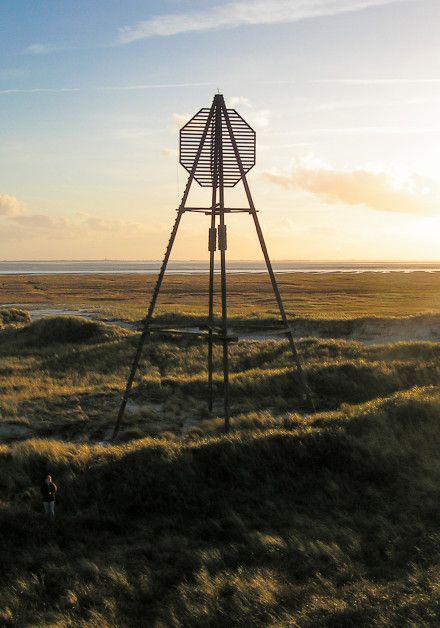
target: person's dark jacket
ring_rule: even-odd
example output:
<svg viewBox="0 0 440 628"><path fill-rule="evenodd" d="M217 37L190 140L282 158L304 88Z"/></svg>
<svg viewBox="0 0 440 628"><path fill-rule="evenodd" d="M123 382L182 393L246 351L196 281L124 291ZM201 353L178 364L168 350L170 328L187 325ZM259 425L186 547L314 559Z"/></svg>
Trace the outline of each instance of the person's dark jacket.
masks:
<svg viewBox="0 0 440 628"><path fill-rule="evenodd" d="M41 492L43 499L44 502L51 502L55 500L55 495L57 491L57 489L56 485L52 482L48 483L44 481L41 486Z"/></svg>

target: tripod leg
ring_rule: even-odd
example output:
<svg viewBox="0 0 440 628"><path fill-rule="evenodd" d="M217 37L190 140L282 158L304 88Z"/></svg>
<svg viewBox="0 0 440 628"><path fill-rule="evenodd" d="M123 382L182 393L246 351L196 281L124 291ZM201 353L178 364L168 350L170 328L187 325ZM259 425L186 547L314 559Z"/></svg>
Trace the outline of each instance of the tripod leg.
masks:
<svg viewBox="0 0 440 628"><path fill-rule="evenodd" d="M229 390L229 358L227 334L227 300L226 269L225 249L221 249L221 282L222 304L222 330L223 340L222 344L223 348L223 368L224 390L224 410L225 432L229 431L230 425L230 413Z"/></svg>
<svg viewBox="0 0 440 628"><path fill-rule="evenodd" d="M215 262L214 257L216 246L215 208L212 210L211 227L209 231L209 251L210 255L209 272L209 313L208 317L210 326L208 332L208 408L211 413L213 409L213 333L212 326L214 322L214 266Z"/></svg>
<svg viewBox="0 0 440 628"><path fill-rule="evenodd" d="M230 428L230 412L229 389L229 365L228 344L228 340L223 340L223 360L224 382L224 411L225 431L228 432Z"/></svg>
<svg viewBox="0 0 440 628"><path fill-rule="evenodd" d="M229 388L229 358L227 316L227 286L226 263L226 253L227 245L226 226L224 222L224 211L220 211L219 238L219 242L221 269L221 298L222 320L223 371L224 387L224 410L225 432L229 431L230 425L230 411ZM222 188L221 190L221 208L223 208Z"/></svg>
<svg viewBox="0 0 440 628"><path fill-rule="evenodd" d="M134 359L123 396L111 440L114 441L118 435L122 422L128 400L139 363L144 345L146 340L149 335L149 328L154 312L158 296L172 249L183 213L183 209L179 209L172 231L156 284L151 299L147 314L144 321L144 327L138 343Z"/></svg>
<svg viewBox="0 0 440 628"><path fill-rule="evenodd" d="M213 409L213 331L212 327L214 322L214 275L215 257L217 233L216 226L216 207L217 195L218 173L218 151L216 150L214 156L214 172L212 193L211 206L211 221L208 240L209 258L209 290L208 313L209 324L208 337L208 408L211 413Z"/></svg>
<svg viewBox="0 0 440 628"><path fill-rule="evenodd" d="M117 438L122 422L126 407L131 390L134 379L139 363L145 341L149 331L143 330L137 346L135 356L127 382L126 386L119 410L116 423L114 429L111 439L113 441Z"/></svg>
<svg viewBox="0 0 440 628"><path fill-rule="evenodd" d="M292 334L276 279L268 253L264 238L255 208L253 208L252 214L257 233L272 285L272 287L283 323L286 328L286 334L296 367L299 379L304 392L304 395L312 411L315 412L315 406L311 391L304 371L301 362L295 342Z"/></svg>
<svg viewBox="0 0 440 628"><path fill-rule="evenodd" d="M208 401L208 408L209 412L213 412L213 345L212 330L209 330L208 335L208 396L209 394Z"/></svg>
<svg viewBox="0 0 440 628"><path fill-rule="evenodd" d="M230 427L230 410L229 387L229 356L228 337L227 302L227 285L226 262L227 238L225 219L224 196L223 161L223 145L221 109L218 109L216 123L217 123L218 151L219 187L219 219L218 236L220 255L221 277L221 301L223 362L223 372L224 388L223 392L224 400L224 413L225 431L228 432Z"/></svg>
<svg viewBox="0 0 440 628"><path fill-rule="evenodd" d="M240 154L225 104L223 103L222 108L230 139L234 152L235 157L240 171L241 178L249 205L251 215L252 214L257 233L272 285L273 290L278 306L282 320L286 328L286 332L296 366L301 385L305 396L313 412L315 409L313 398L305 375L288 321L271 263L252 197L243 166Z"/></svg>
<svg viewBox="0 0 440 628"><path fill-rule="evenodd" d="M115 426L111 440L115 440L119 432L130 392L139 363L145 341L149 334L149 326L152 319L160 289L180 222L185 209L185 205L187 200L200 158L205 141L212 123L215 107L213 103L209 113L191 170L179 208L178 212L167 247L160 271L150 302L147 314L144 321L144 327L137 348L133 363L119 410Z"/></svg>

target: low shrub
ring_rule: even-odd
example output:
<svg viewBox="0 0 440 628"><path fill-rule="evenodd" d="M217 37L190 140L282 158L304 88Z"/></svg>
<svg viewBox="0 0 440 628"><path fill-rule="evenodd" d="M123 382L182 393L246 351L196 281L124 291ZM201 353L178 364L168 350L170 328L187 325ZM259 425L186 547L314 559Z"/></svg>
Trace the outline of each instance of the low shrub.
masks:
<svg viewBox="0 0 440 628"><path fill-rule="evenodd" d="M17 308L0 308L0 329L10 325L23 324L30 323L31 319L29 312L25 310Z"/></svg>
<svg viewBox="0 0 440 628"><path fill-rule="evenodd" d="M25 339L29 343L39 346L43 346L52 343L67 343L98 342L116 339L129 335L131 333L120 327L96 321L92 321L82 317L76 316L55 316L41 319L30 324L17 332L21 339Z"/></svg>

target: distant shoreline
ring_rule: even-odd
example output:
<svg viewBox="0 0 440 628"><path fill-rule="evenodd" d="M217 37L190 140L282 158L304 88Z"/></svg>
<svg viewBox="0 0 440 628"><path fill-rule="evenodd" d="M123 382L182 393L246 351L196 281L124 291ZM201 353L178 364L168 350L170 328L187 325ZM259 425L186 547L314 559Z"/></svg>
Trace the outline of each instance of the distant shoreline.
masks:
<svg viewBox="0 0 440 628"><path fill-rule="evenodd" d="M160 270L161 261L6 261L0 262L0 275L53 275L66 274L79 275L102 274L133 274L154 275ZM360 273L371 272L379 273L402 272L407 273L416 272L440 272L440 262L324 262L302 261L273 261L273 267L276 273ZM171 274L196 275L202 275L207 274L209 270L208 263L203 261L175 261L169 263L167 272ZM266 272L265 262L247 261L230 261L227 265L228 272L234 274L253 274Z"/></svg>

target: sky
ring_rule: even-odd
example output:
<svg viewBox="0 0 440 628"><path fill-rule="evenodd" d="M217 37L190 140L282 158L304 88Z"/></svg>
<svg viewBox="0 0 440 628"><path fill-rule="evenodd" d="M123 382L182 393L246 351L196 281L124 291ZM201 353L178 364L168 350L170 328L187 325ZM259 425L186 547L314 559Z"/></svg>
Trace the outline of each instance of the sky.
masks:
<svg viewBox="0 0 440 628"><path fill-rule="evenodd" d="M255 128L257 135L257 164L247 175L271 257L276 260L373 260L440 261L440 2L436 0L234 0L0 0L0 260L33 259L161 259L188 174L178 163L178 129L202 107L209 107L217 90ZM188 213L183 220L172 259L207 259L208 217ZM232 259L262 259L250 215L228 216L228 256ZM209 190L198 188L191 192L190 203L210 203ZM224 199L233 206L244 202L240 183Z"/></svg>

